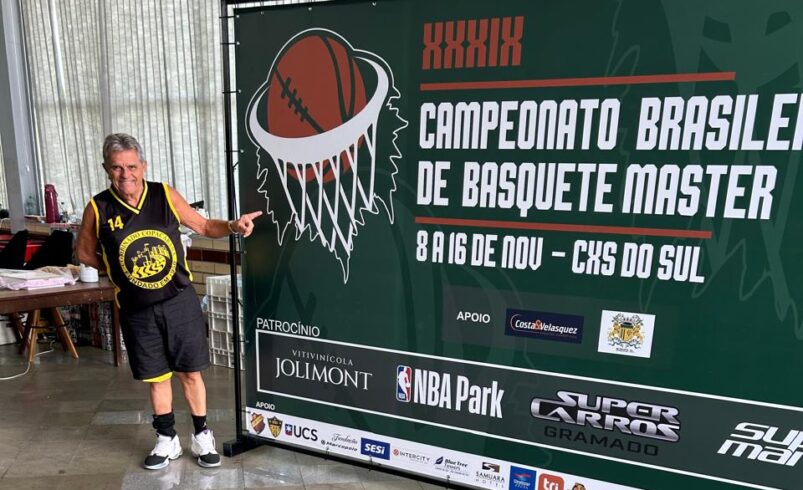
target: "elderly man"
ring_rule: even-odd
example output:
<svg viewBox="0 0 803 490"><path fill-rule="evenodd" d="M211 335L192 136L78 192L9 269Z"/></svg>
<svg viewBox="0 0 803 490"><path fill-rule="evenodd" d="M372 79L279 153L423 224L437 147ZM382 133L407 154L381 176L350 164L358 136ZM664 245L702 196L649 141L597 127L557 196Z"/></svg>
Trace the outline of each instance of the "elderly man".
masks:
<svg viewBox="0 0 803 490"><path fill-rule="evenodd" d="M191 452L202 467L219 467L220 461L212 431L206 427L206 391L200 371L208 367L209 359L204 318L191 283L191 275L181 243L179 225L183 224L197 233L214 238L238 232L247 238L254 229L253 221L261 212L245 214L235 221L206 219L194 211L177 191L165 184L145 181L147 167L142 148L135 138L126 134L113 134L106 137L103 147L103 165L111 183L108 189L94 196L85 208L76 247L76 256L81 263L99 268L98 242L106 270L115 287L123 334L134 378L149 383L157 443L143 464L146 469L162 469L183 453L174 425L171 379L174 372L179 379L192 414L194 432L191 436Z"/></svg>

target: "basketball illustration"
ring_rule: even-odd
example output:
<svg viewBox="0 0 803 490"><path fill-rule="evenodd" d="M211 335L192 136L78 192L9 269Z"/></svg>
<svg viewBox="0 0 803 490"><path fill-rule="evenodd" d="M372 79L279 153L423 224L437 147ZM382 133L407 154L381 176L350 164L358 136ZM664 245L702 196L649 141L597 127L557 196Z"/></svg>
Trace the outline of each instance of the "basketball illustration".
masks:
<svg viewBox="0 0 803 490"><path fill-rule="evenodd" d="M353 45L340 33L316 27L293 34L276 53L263 83L253 94L246 114L248 136L258 150L259 191L266 199L268 212L277 228L277 240L280 245L293 224L295 241L307 236L313 242L319 244L340 262L344 284L348 281L349 263L358 231L365 223L368 215L375 215L384 210L391 224L394 218L392 194L397 190L395 178L402 155L397 142L400 133L409 123L401 116L397 102L401 97L388 62L377 54Z"/></svg>
<svg viewBox="0 0 803 490"><path fill-rule="evenodd" d="M297 39L280 53L269 75L270 85L267 95L267 130L277 136L288 138L301 138L326 132L348 121L366 106L366 91L359 65L351 48L330 32L318 30ZM335 177L329 161L323 162L324 170L323 180L328 183ZM348 171L350 164L344 153L340 159L341 173ZM305 170L305 181L315 180L315 174L311 164ZM298 180L296 170L291 168L288 173Z"/></svg>

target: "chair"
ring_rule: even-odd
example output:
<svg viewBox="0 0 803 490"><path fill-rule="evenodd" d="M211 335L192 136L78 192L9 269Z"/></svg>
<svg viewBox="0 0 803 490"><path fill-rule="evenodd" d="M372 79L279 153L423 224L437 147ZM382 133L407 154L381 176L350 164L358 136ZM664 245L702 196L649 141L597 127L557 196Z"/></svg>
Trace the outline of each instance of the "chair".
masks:
<svg viewBox="0 0 803 490"><path fill-rule="evenodd" d="M73 235L70 231L54 230L32 257L25 265L23 269L32 270L47 266L63 266L72 263L73 253Z"/></svg>
<svg viewBox="0 0 803 490"><path fill-rule="evenodd" d="M63 266L72 263L73 251L73 233L55 229L24 267L27 271L47 266ZM20 353L28 348L28 361L32 362L35 355L36 347L39 334L48 329L47 325L40 324L41 310L37 309L29 312L22 338ZM73 358L77 359L78 355L58 308L49 308L49 312L56 329L56 333L62 344L65 351L69 351Z"/></svg>
<svg viewBox="0 0 803 490"><path fill-rule="evenodd" d="M24 230L16 232L8 243L0 252L0 269L22 269L25 263L25 257L27 248L28 234L28 230Z"/></svg>
<svg viewBox="0 0 803 490"><path fill-rule="evenodd" d="M26 253L29 232L26 230L21 230L14 234L12 238L0 252L0 269L22 269L24 265ZM11 322L7 325L13 329L14 335L18 342L21 342L22 329L20 325L19 315L13 312L10 316Z"/></svg>

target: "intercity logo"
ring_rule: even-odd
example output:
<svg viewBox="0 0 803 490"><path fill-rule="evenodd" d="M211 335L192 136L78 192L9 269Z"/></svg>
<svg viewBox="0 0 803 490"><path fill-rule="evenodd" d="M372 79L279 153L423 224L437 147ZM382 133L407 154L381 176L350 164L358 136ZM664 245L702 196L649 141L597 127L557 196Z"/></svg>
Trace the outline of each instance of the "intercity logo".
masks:
<svg viewBox="0 0 803 490"><path fill-rule="evenodd" d="M398 365L397 370L396 399L401 402L411 402L411 376L412 374L410 366Z"/></svg>
<svg viewBox="0 0 803 490"><path fill-rule="evenodd" d="M394 459L400 459L409 462L421 465L430 465L433 459L430 455L417 451L411 450L406 448L394 447L392 453Z"/></svg>
<svg viewBox="0 0 803 490"><path fill-rule="evenodd" d="M540 474L539 481L538 490L564 490L564 481L561 477L549 474Z"/></svg>
<svg viewBox="0 0 803 490"><path fill-rule="evenodd" d="M372 457L388 460L390 459L390 444L385 442L365 438L361 438L361 454Z"/></svg>
<svg viewBox="0 0 803 490"><path fill-rule="evenodd" d="M456 381L453 385L451 374L414 368L399 364L396 371L396 400L405 403L409 402L452 410L459 412L466 411L472 414L498 418L502 418L501 402L504 395L504 390L500 389L497 381L492 381L490 386L474 385L468 377L461 375L456 375Z"/></svg>
<svg viewBox="0 0 803 490"><path fill-rule="evenodd" d="M584 317L580 316L546 312L511 309L507 309L505 329L505 334L511 336L530 337L572 343L582 343Z"/></svg>
<svg viewBox="0 0 803 490"><path fill-rule="evenodd" d="M509 490L535 490L535 483L536 471L511 465L510 476L510 481Z"/></svg>
<svg viewBox="0 0 803 490"><path fill-rule="evenodd" d="M789 430L783 438L779 434L780 428L771 426L746 422L738 424L716 453L720 454L779 465L794 467L803 456L803 430Z"/></svg>
<svg viewBox="0 0 803 490"><path fill-rule="evenodd" d="M313 429L306 427L302 427L295 424L286 423L284 429L285 435L308 440L309 440L314 442L318 440L317 429Z"/></svg>

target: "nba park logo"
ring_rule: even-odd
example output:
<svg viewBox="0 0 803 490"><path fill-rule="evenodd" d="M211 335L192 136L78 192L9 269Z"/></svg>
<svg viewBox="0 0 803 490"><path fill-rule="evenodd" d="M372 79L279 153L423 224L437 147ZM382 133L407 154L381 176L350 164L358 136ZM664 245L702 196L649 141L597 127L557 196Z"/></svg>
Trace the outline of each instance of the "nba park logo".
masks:
<svg viewBox="0 0 803 490"><path fill-rule="evenodd" d="M281 245L289 228L293 229L296 242L306 237L339 260L345 284L348 280L350 259L355 247L354 240L365 221L365 214L385 214L391 224L394 219L392 196L396 189L397 162L402 156L396 142L399 132L409 124L399 114L396 101L402 96L394 84L393 73L385 60L373 53L353 47L342 35L329 30L314 27L292 36L279 51L268 71L267 79L252 96L246 115L248 136L257 148L259 191L266 199L267 213L278 227L277 240Z"/></svg>

